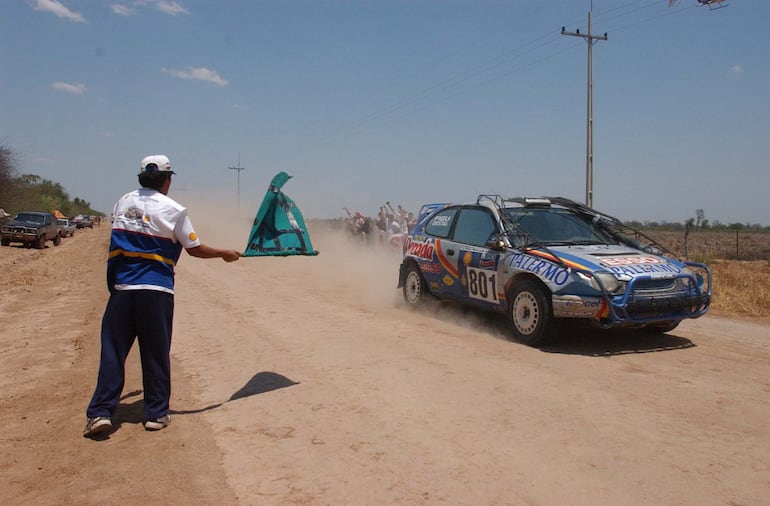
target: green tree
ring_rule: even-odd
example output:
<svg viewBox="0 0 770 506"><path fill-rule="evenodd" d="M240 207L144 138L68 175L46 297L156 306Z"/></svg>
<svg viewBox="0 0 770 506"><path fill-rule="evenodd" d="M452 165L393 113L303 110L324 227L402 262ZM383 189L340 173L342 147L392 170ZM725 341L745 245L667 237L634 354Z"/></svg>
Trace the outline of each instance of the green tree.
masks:
<svg viewBox="0 0 770 506"><path fill-rule="evenodd" d="M12 205L12 198L16 193L15 183L16 165L16 160L11 150L4 145L0 145L0 208L4 209L8 212L13 212L14 208Z"/></svg>

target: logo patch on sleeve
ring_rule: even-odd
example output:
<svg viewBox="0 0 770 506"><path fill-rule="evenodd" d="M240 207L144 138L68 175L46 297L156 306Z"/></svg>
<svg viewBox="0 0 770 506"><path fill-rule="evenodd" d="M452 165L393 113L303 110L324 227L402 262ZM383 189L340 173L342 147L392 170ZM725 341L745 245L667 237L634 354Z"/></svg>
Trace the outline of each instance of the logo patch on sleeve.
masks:
<svg viewBox="0 0 770 506"><path fill-rule="evenodd" d="M197 239L197 234L195 232L191 232L189 235L189 239L192 241L196 241Z"/></svg>

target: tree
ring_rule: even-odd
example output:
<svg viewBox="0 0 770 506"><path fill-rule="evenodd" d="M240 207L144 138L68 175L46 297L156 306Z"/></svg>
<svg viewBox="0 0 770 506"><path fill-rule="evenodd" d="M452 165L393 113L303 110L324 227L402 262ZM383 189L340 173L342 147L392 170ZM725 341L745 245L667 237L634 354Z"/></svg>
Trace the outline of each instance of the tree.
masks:
<svg viewBox="0 0 770 506"><path fill-rule="evenodd" d="M11 150L4 145L0 145L0 208L8 209L12 209L11 198L16 192L15 178L16 168L16 160Z"/></svg>
<svg viewBox="0 0 770 506"><path fill-rule="evenodd" d="M35 174L24 174L18 175L17 163L13 152L6 146L0 144L0 207L12 214L25 210L33 210L52 211L56 209L69 216L77 214L96 215L102 214L92 209L90 202L76 197L73 201L60 183L45 179Z"/></svg>
<svg viewBox="0 0 770 506"><path fill-rule="evenodd" d="M705 214L703 209L697 209L696 212L695 228L699 228L702 224L704 222Z"/></svg>

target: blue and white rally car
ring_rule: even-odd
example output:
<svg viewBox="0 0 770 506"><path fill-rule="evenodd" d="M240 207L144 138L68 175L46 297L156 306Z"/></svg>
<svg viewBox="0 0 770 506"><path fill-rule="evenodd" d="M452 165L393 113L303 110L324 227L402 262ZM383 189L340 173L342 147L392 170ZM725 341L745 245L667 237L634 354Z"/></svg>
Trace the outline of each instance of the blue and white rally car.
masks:
<svg viewBox="0 0 770 506"><path fill-rule="evenodd" d="M704 264L682 261L640 232L623 224L620 220L568 199L559 197L521 198L504 198L498 195L480 195L473 204L427 204L421 209L417 224L405 240L398 284L408 305L419 306L431 299L452 299L506 312L515 339L530 346L543 344L557 333L561 323L581 320L602 328L624 327L643 328L660 333L672 330L684 319L700 317L708 311L712 294L710 269Z"/></svg>

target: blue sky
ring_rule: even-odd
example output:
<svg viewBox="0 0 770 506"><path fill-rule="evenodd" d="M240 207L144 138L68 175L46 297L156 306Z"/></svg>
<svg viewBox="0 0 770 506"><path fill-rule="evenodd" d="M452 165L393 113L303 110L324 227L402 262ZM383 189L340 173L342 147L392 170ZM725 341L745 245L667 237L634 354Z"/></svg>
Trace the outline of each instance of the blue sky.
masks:
<svg viewBox="0 0 770 506"><path fill-rule="evenodd" d="M309 218L342 217L344 207L373 215L385 200L415 210L424 202L473 200L480 193L566 196L582 202L585 197L587 43L581 38L562 35L560 30L587 32L588 11L592 8L593 32L610 37L593 45L594 109L594 207L627 220L685 221L702 208L710 221L770 224L770 44L767 37L770 1L728 0L728 8L710 11L693 0L681 0L670 8L667 0L451 0L209 0L5 0L0 21L0 141L17 154L21 171L60 182L69 193L108 213L117 197L137 186L138 161L146 154L167 153L177 173L170 195L192 209L213 203L229 214L255 212L272 176L282 169L295 177L283 188ZM245 171L227 170L240 162Z"/></svg>

